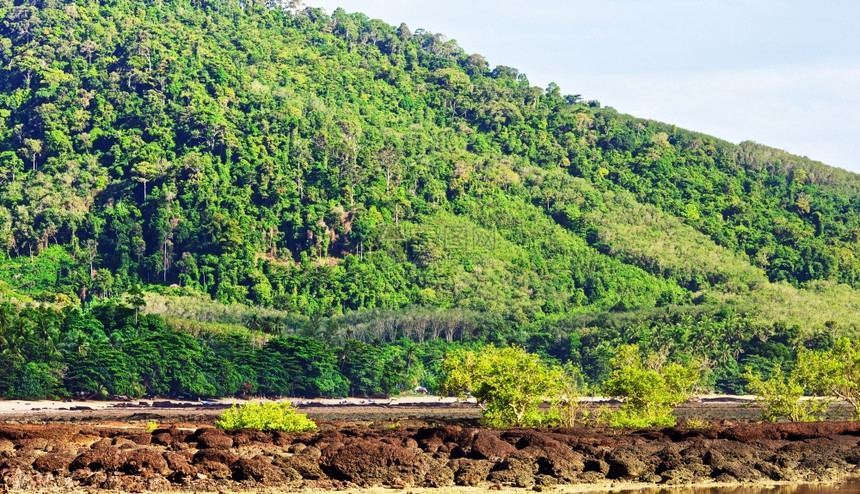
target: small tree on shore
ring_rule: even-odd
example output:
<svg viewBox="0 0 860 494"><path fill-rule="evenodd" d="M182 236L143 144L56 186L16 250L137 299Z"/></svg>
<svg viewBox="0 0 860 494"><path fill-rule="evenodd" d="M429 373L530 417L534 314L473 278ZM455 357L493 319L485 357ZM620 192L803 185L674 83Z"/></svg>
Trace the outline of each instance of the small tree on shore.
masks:
<svg viewBox="0 0 860 494"><path fill-rule="evenodd" d="M618 411L610 415L610 425L616 427L635 427L674 426L677 418L673 415L673 407L685 401L691 396L693 387L699 379L699 369L697 365L683 365L675 363L660 365L655 361L645 363L636 345L624 345L619 347L616 356L610 360L612 371L609 378L603 385L604 394L624 400Z"/></svg>
<svg viewBox="0 0 860 494"><path fill-rule="evenodd" d="M766 380L748 368L742 377L748 380L747 390L757 396L757 403L761 406L763 420L774 422L782 418L795 422L805 422L821 420L830 402L816 399L803 400L804 386L796 371L786 375L780 366L776 365Z"/></svg>
<svg viewBox="0 0 860 494"><path fill-rule="evenodd" d="M442 366L444 377L440 387L443 393L462 397L469 394L475 397L482 411L485 424L492 427L549 425L560 420L558 411L566 404L568 415L572 401L577 400L572 387L568 386L565 371L561 367L544 365L537 354L531 354L519 347L497 348L491 345L477 351L456 350L447 355ZM538 406L547 400L559 400L555 413L548 414L540 410Z"/></svg>
<svg viewBox="0 0 860 494"><path fill-rule="evenodd" d="M831 396L846 402L852 407L854 420L860 420L860 352L848 338L839 338L831 349L821 351L799 350L795 370L798 382L804 386L811 393L827 396Z"/></svg>

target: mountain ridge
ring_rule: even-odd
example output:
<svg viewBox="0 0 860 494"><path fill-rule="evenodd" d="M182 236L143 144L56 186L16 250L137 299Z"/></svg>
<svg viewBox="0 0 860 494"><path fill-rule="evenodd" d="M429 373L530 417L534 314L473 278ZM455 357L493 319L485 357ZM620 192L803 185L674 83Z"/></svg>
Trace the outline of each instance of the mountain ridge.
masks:
<svg viewBox="0 0 860 494"><path fill-rule="evenodd" d="M855 297L860 284L860 176L750 142L737 145L668 124L636 118L562 92L556 84L537 89L513 67L494 67L442 36L337 10L329 15L318 9L295 10L256 3L104 0L80 4L58 1L0 5L0 56L8 68L0 73L0 235L7 257L0 264L0 290L22 310L43 303L62 311L112 313L124 305L138 325L139 311L165 315L157 323L202 334L235 334L247 344L300 335L346 346L351 340L382 344L449 334L448 341L518 343L559 360L575 359L598 377L613 345L633 340L647 350L661 350L668 340L640 335L686 328L670 352L679 359L697 357L694 337L706 328L727 337L758 366L791 359L791 349L829 334L853 334L860 326ZM714 381L736 390L740 364L709 354L721 367ZM230 309L207 309L207 297ZM318 389L341 389L337 378ZM243 361L225 349L225 361ZM69 333L60 323L57 338Z"/></svg>

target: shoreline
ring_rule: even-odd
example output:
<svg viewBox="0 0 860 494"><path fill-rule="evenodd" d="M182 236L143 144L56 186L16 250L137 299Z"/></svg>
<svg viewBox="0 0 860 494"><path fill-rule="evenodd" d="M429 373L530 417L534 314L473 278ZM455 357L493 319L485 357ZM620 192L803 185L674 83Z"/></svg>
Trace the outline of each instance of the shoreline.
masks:
<svg viewBox="0 0 860 494"><path fill-rule="evenodd" d="M717 482L705 482L668 486L659 484L636 482L625 482L609 484L581 484L559 485L550 488L537 490L539 492L550 492L559 494L630 493L679 493L690 494L707 489L719 489L731 492L741 489L748 491L776 490L781 488L798 489L812 487L824 488L856 483L860 489L860 476L853 475L842 480L823 482L774 481L743 483ZM334 491L329 489L309 488L271 487L240 489L187 490L177 489L168 491L174 494L271 494L290 493L313 494L331 494L335 492L342 494L392 494L399 492L414 494L488 494L500 492L518 493L522 494L536 492L535 488L489 486L485 487L451 486L442 488L420 487L350 487ZM23 494L42 494L58 492L67 493L93 493L92 488L80 488L69 490L55 490L40 488L14 491ZM153 494L160 491L139 491L144 494Z"/></svg>
<svg viewBox="0 0 860 494"><path fill-rule="evenodd" d="M475 403L474 399L464 400L428 395L372 399L368 398L293 398L269 399L252 397L248 399L226 398L207 400L184 400L168 398L146 398L123 400L83 400L79 399L61 400L32 400L0 399L0 416L11 413L22 413L30 411L69 411L138 408L144 409L157 408L227 407L235 403L262 402L281 402L288 401L299 407L306 406L390 406L413 405L452 405L458 403ZM158 403L171 405L159 407Z"/></svg>
<svg viewBox="0 0 860 494"><path fill-rule="evenodd" d="M853 475L841 480L822 482L775 481L766 481L746 483L714 482L702 482L669 486L662 484L639 482L624 482L608 484L579 484L557 485L545 491L560 494L622 493L632 492L648 492L652 491L667 492L709 489L773 489L783 487L794 487L798 488L813 486L827 487L856 482L860 482L860 475ZM501 491L508 492L535 492L535 488L505 487L500 488L486 487L476 487L453 486L442 488L412 487L404 489L411 494L435 494L442 492L453 494L489 494ZM370 487L366 488L359 487L336 491L341 494L373 494L377 492L392 492L405 490L398 488ZM309 494L332 494L329 490L312 489L296 491ZM274 489L270 491L253 491L256 492L280 492ZM234 491L238 494L243 491Z"/></svg>
<svg viewBox="0 0 860 494"><path fill-rule="evenodd" d="M483 494L491 491L580 493L722 488L751 488L762 489L807 485L832 485L856 479L860 468L860 422L745 424L704 429L675 428L631 430L614 430L589 427L565 429L492 429L448 425L320 421L318 431L292 434L251 430L221 431L210 426L196 427L127 428L127 424L73 425L0 424L0 484L15 491L82 492L95 488L133 492L163 491L180 492L344 492L371 494L387 492Z"/></svg>
<svg viewBox="0 0 860 494"><path fill-rule="evenodd" d="M52 402L6 401L0 411L0 487L19 492L91 492L95 489L131 492L264 492L387 494L397 491L415 494L485 494L494 491L588 494L602 492L649 492L704 489L750 489L789 494L801 486L842 484L857 479L860 472L860 422L760 423L748 420L759 412L741 403L738 397L721 397L689 403L677 410L679 415L708 417L708 428L611 429L603 426L540 429L522 428L497 429L480 427L476 405L424 396L388 400L301 400L300 408L317 422L317 431L297 434L243 430L226 432L213 428L214 419L229 403L149 401L130 405L125 402ZM59 409L80 404L100 406L75 411ZM817 494L814 487L799 494Z"/></svg>

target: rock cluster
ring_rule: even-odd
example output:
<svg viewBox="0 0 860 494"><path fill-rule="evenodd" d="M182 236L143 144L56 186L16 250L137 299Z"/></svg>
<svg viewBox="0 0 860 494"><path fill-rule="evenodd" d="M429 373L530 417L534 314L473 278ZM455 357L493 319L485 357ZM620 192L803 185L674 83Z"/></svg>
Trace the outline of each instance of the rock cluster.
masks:
<svg viewBox="0 0 860 494"><path fill-rule="evenodd" d="M855 474L860 457L860 422L828 422L809 424L752 424L704 429L671 428L621 432L590 428L562 429L486 429L451 426L380 429L323 424L321 432L300 434L264 433L255 430L226 433L210 427L193 430L170 428L143 434L128 429L70 426L0 425L0 484L8 490L91 487L135 491L252 489L264 486L307 486L336 489L350 486L429 487L497 485L540 489L552 485L629 481L674 485L711 481L744 483L762 481L835 481Z"/></svg>

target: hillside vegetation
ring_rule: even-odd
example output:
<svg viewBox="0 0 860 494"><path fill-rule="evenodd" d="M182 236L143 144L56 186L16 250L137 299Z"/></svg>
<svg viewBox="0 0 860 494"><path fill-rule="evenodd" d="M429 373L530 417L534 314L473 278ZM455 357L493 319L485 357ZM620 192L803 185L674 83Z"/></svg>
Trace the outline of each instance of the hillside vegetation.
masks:
<svg viewBox="0 0 860 494"><path fill-rule="evenodd" d="M775 363L790 365L799 345L821 347L860 328L860 176L750 142L737 145L669 125L625 115L557 87L535 88L516 68L489 65L440 34L388 25L360 14L291 9L275 3L215 1L42 0L0 4L0 246L0 288L10 320L33 320L27 324L0 323L7 384L0 383L0 394L33 396L77 390L105 394L110 386L70 380L76 365L90 366L91 348L102 348L132 376L123 393L388 393L436 381L439 357L449 346L514 342L558 360L571 360L598 381L619 344L632 343L675 360L704 359L713 370L705 386L737 390L743 365L767 369ZM164 385L145 371L148 357L126 345L173 330L200 356L200 371ZM266 377L274 353L294 355L297 338L329 343L317 349L331 365L315 386ZM39 351L20 348L27 338L40 342ZM121 323L109 320L110 311L122 311ZM404 370L392 370L408 354Z"/></svg>

